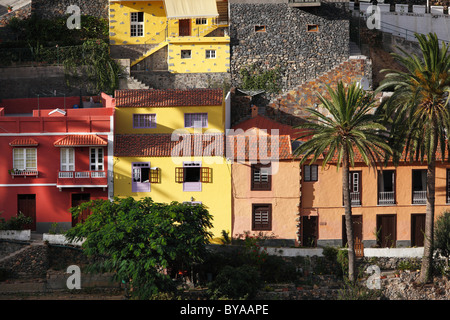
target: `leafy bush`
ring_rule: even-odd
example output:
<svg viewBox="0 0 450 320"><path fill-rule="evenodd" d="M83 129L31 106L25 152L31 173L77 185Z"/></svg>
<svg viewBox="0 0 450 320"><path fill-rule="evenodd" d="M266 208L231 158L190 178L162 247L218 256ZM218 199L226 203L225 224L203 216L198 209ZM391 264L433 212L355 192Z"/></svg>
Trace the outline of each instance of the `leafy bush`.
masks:
<svg viewBox="0 0 450 320"><path fill-rule="evenodd" d="M182 204L175 202L168 204L153 202L151 198L144 198L137 200L130 197L121 199L117 198L111 200L93 200L70 209L75 217L84 210L91 210L92 214L82 224L78 224L66 232L66 237L71 241L84 239L83 249L88 257L103 257L102 261L93 264L90 269L97 271L114 272L117 280L125 282L131 286L130 291L133 298L147 299L161 292L173 292L177 289L168 271L176 271L177 266L182 266L184 270L197 263L201 262L206 254L206 245L212 236L209 230L212 226L211 216L203 205Z"/></svg>
<svg viewBox="0 0 450 320"><path fill-rule="evenodd" d="M261 286L261 283L259 274L255 267L248 265L243 265L238 267L226 266L221 270L214 281L210 284L209 288L212 299L250 299L254 298Z"/></svg>
<svg viewBox="0 0 450 320"><path fill-rule="evenodd" d="M24 215L24 214L20 212L16 217L12 217L7 221L6 222L4 218L0 218L0 230L22 230L27 226L34 222L33 221L31 217L28 217Z"/></svg>

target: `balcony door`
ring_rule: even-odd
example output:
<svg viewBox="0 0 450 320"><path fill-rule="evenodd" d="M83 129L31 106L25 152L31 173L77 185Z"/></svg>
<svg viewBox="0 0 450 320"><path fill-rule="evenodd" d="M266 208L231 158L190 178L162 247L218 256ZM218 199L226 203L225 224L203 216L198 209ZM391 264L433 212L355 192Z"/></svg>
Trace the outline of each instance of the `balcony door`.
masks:
<svg viewBox="0 0 450 320"><path fill-rule="evenodd" d="M104 165L103 156L104 158L103 152L103 148L101 147L92 147L94 148L90 148L90 171L103 171L104 169Z"/></svg>
<svg viewBox="0 0 450 320"><path fill-rule="evenodd" d="M412 203L415 204L425 204L426 202L426 186L427 174L427 170L423 169L421 170L412 170Z"/></svg>
<svg viewBox="0 0 450 320"><path fill-rule="evenodd" d="M396 196L395 192L396 188L395 183L395 170L384 170L378 172L378 205L388 205L395 204L395 200Z"/></svg>

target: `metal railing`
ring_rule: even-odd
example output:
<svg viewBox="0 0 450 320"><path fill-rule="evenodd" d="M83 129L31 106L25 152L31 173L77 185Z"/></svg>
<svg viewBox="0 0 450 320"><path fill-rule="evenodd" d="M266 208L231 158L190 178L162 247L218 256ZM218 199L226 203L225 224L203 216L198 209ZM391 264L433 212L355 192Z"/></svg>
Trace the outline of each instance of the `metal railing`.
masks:
<svg viewBox="0 0 450 320"><path fill-rule="evenodd" d="M426 203L426 190L422 191L413 191L413 200L412 198L413 204L422 204Z"/></svg>
<svg viewBox="0 0 450 320"><path fill-rule="evenodd" d="M350 192L351 205L361 205L361 201L360 192Z"/></svg>
<svg viewBox="0 0 450 320"><path fill-rule="evenodd" d="M389 191L391 192L378 192L378 203L381 205L391 204L395 204L395 192L393 191Z"/></svg>
<svg viewBox="0 0 450 320"><path fill-rule="evenodd" d="M64 179L79 178L79 179L84 178L105 178L106 176L106 172L104 171L59 171L58 174L58 178Z"/></svg>

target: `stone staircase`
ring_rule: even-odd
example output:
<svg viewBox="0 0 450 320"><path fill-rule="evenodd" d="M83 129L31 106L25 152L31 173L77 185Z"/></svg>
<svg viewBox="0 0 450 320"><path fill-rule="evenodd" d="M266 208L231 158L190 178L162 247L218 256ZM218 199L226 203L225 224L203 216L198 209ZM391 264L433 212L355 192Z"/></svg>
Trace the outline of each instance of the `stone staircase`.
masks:
<svg viewBox="0 0 450 320"><path fill-rule="evenodd" d="M352 45L351 56L346 60L335 66L331 69L324 72L317 77L306 81L294 88L286 92L271 100L266 108L266 112L268 116L290 125L296 125L292 121L299 118L303 118L309 115L305 109L312 107L319 102L316 94L327 95L327 85L333 85L340 81L349 84L356 81L360 83L364 78L371 79L371 73L368 68L371 70L371 61L366 57L361 55L357 48Z"/></svg>
<svg viewBox="0 0 450 320"><path fill-rule="evenodd" d="M130 65L131 67L135 65L151 55L168 45L168 41L165 41L160 43L144 53L143 55L132 61Z"/></svg>
<svg viewBox="0 0 450 320"><path fill-rule="evenodd" d="M150 87L144 83L130 75L126 78L120 79L119 84L119 89L123 90L124 89L150 89Z"/></svg>

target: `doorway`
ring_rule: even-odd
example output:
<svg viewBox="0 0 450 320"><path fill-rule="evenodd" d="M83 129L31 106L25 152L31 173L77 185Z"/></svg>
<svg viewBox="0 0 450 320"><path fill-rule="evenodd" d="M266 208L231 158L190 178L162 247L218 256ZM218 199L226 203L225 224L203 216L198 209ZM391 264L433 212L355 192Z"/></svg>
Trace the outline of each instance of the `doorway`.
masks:
<svg viewBox="0 0 450 320"><path fill-rule="evenodd" d="M72 194L72 198L71 205L73 207L75 207L85 202L91 201L90 200L90 194L86 193L82 193L80 194ZM90 214L90 210L83 210L76 218L72 217L72 227L79 223L83 223L87 218Z"/></svg>
<svg viewBox="0 0 450 320"><path fill-rule="evenodd" d="M317 245L318 233L318 217L316 216L302 216L302 225L303 229L302 234L302 245L306 247L316 247Z"/></svg>
<svg viewBox="0 0 450 320"><path fill-rule="evenodd" d="M31 229L32 231L36 231L36 195L34 194L19 194L18 196L17 194L18 213L23 213L26 217L30 217L34 221L29 225L24 226L26 230L27 229Z"/></svg>
<svg viewBox="0 0 450 320"><path fill-rule="evenodd" d="M377 244L381 247L396 247L396 214L382 214L377 216Z"/></svg>
<svg viewBox="0 0 450 320"><path fill-rule="evenodd" d="M191 20L189 19L182 19L180 20L179 21L179 36L190 36L191 34Z"/></svg>
<svg viewBox="0 0 450 320"><path fill-rule="evenodd" d="M426 215L424 214L412 214L411 217L411 246L421 247L424 246L424 242L425 224Z"/></svg>
<svg viewBox="0 0 450 320"><path fill-rule="evenodd" d="M362 215L352 215L353 236L354 240L357 238L361 241L362 241ZM345 221L345 216L346 215L342 216L342 245L343 247L347 246L348 239L347 236Z"/></svg>

